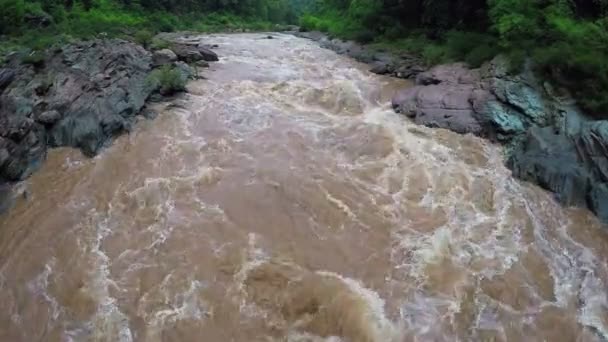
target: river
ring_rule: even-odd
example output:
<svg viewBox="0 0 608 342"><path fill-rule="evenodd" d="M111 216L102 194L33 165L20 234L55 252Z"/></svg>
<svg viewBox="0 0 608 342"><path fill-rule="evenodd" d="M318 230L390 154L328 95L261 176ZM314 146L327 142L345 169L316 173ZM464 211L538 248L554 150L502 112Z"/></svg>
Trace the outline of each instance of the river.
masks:
<svg viewBox="0 0 608 342"><path fill-rule="evenodd" d="M189 83L188 93L172 101L153 105L159 116L154 120L140 120L132 134L122 136L92 160L71 149L53 149L42 169L27 181L31 193L0 219L0 341L325 341L329 342L446 341L606 341L608 337L608 233L587 210L561 208L545 190L513 179L504 165L501 147L471 136L417 126L391 110L389 100L395 90L408 86L407 81L371 74L368 67L319 47L316 43L288 35L237 34L204 36L204 40L217 45L221 61L200 72L207 78Z"/></svg>

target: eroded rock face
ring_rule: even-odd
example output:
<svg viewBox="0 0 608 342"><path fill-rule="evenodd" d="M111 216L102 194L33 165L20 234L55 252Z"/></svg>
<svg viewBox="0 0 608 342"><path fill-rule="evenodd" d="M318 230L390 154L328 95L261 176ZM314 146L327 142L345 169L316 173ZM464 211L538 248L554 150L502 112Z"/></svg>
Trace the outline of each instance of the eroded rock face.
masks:
<svg viewBox="0 0 608 342"><path fill-rule="evenodd" d="M32 66L22 65L17 58L9 63L8 69L0 73L3 79L12 78L5 87L0 96L0 181L16 181L28 177L41 163L49 146L70 146L80 148L86 155L94 155L114 136L130 129L133 119L140 111L152 90L145 86L147 76L151 68L151 54L141 47L126 41L115 39L72 44L46 54L42 68L34 70Z"/></svg>

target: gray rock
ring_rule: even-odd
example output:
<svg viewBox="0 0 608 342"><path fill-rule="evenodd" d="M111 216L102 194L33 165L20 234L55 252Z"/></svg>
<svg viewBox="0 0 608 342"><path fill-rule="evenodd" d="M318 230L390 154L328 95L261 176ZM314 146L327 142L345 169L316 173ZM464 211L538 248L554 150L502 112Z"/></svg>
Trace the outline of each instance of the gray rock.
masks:
<svg viewBox="0 0 608 342"><path fill-rule="evenodd" d="M163 49L154 52L152 57L153 65L154 66L160 66L173 63L173 62L177 61L178 57L172 50L167 49Z"/></svg>
<svg viewBox="0 0 608 342"><path fill-rule="evenodd" d="M202 56L204 61L212 62L215 61L219 61L219 57L218 56L215 52L208 48L204 46L199 46L198 49L199 52Z"/></svg>
<svg viewBox="0 0 608 342"><path fill-rule="evenodd" d="M180 73L181 78L184 83L193 78L196 74L195 70L187 64L179 61L174 64L175 67Z"/></svg>
<svg viewBox="0 0 608 342"><path fill-rule="evenodd" d="M387 64L382 62L377 62L373 64L371 70L370 68L370 72L381 75L384 75L389 73L389 68Z"/></svg>
<svg viewBox="0 0 608 342"><path fill-rule="evenodd" d="M46 111L38 115L36 121L37 121L43 124L51 125L55 123L61 119L61 114L56 110L49 110L51 111Z"/></svg>
<svg viewBox="0 0 608 342"><path fill-rule="evenodd" d="M204 59L203 55L199 51L197 45L192 45L180 43L176 43L171 46L173 51L177 56L179 60L187 63L191 63L199 61Z"/></svg>
<svg viewBox="0 0 608 342"><path fill-rule="evenodd" d="M14 70L6 68L0 68L0 95L4 89L12 82L15 77L15 73Z"/></svg>
<svg viewBox="0 0 608 342"><path fill-rule="evenodd" d="M70 146L80 148L87 155L94 155L115 136L130 129L134 116L139 113L151 91L145 86L147 76L151 68L151 54L139 46L122 40L97 40L66 45L54 54L46 54L45 69L36 71L32 68L15 62L9 65L15 70L14 79L0 96L0 150L5 150L8 154L0 168L0 182L21 180L29 176L43 161L49 146Z"/></svg>
<svg viewBox="0 0 608 342"><path fill-rule="evenodd" d="M513 175L524 180L533 182L554 192L559 201L566 205L587 206L588 193L592 178L588 170L578 162L577 153L574 145L571 140L562 135L556 134L551 127L541 128L534 125L528 132L523 142L516 147L507 161L507 166L513 171Z"/></svg>

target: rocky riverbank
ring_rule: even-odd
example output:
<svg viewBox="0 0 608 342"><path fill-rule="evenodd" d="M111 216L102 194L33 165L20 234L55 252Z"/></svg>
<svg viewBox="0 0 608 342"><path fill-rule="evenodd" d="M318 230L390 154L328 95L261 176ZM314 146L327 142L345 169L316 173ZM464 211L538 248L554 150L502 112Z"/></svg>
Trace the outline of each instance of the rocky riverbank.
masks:
<svg viewBox="0 0 608 342"><path fill-rule="evenodd" d="M478 69L469 69L463 64L440 65L416 76L416 86L398 93L393 99L393 105L396 111L405 114L416 122L427 126L445 128L461 133L471 133L504 143L507 147L506 164L518 178L535 183L555 193L558 200L566 206L589 207L603 222L608 222L608 121L592 119L580 111L573 99L561 92L561 96L547 83L542 82L534 75L529 65L523 73L510 74L507 62L498 58Z"/></svg>
<svg viewBox="0 0 608 342"><path fill-rule="evenodd" d="M420 60L409 55L399 56L373 50L359 44L330 38L319 32L299 32L295 35L318 41L321 46L349 56L361 62L368 63L372 72L415 80L415 86L397 93L392 101L395 111L405 115L420 125L447 129L463 134L471 133L506 145L505 161L515 177L535 183L554 193L563 205L590 208L603 222L608 222L608 120L593 120L578 108L575 101L562 90L553 89L551 85L538 79L531 70L533 66L527 65L522 72L511 73L505 60L497 58L478 69L471 69L461 63L436 66L426 71Z"/></svg>
<svg viewBox="0 0 608 342"><path fill-rule="evenodd" d="M66 146L78 148L87 156L94 156L116 136L130 131L138 115L148 116L149 112L145 108L146 101L161 88L158 80L153 80L150 76L155 68L171 65L183 83L197 73L187 63L195 63L199 66L205 66L207 62L218 60L218 56L206 45L196 39L176 35L172 37L164 37L169 47L156 51L149 51L134 43L118 39L99 39L52 48L42 53L14 53L8 56L8 63L0 69L0 209L6 209L14 196L11 190L13 183L26 179L44 162L48 148Z"/></svg>

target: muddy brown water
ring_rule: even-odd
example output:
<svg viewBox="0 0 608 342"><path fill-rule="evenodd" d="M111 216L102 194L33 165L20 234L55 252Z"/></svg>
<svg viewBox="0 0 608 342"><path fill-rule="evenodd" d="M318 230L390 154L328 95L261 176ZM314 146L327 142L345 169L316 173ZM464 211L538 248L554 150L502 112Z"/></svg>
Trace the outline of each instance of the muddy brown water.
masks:
<svg viewBox="0 0 608 342"><path fill-rule="evenodd" d="M0 220L0 341L335 341L605 341L608 336L608 233L587 211L561 208L546 191L514 180L503 165L501 148L477 138L417 126L390 110L389 99L396 89L408 86L408 82L370 74L366 67L302 39L282 34L270 40L259 34L204 36L205 41L218 44L222 60L202 72L208 79L189 83L189 93L174 101L155 105L160 117L152 121L141 120L132 134L123 136L96 158L87 159L72 149L53 150L43 169L26 182L33 192Z"/></svg>

